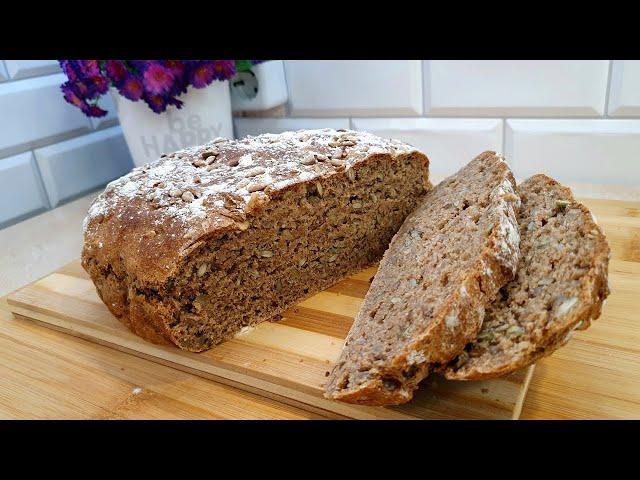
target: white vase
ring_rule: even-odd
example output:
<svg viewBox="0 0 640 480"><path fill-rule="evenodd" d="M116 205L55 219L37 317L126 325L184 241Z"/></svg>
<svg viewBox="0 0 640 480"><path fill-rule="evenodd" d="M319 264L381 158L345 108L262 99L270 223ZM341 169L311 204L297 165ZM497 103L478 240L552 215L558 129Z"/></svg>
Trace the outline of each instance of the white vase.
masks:
<svg viewBox="0 0 640 480"><path fill-rule="evenodd" d="M271 109L287 102L288 97L283 60L272 60L253 66L250 71L241 72L230 80L232 108L234 112L245 111L259 111Z"/></svg>
<svg viewBox="0 0 640 480"><path fill-rule="evenodd" d="M218 137L233 138L233 129L229 87L227 81L215 81L204 89L189 88L187 93L178 97L184 104L180 110L170 105L165 112L158 114L152 111L142 100L133 102L120 95L114 88L111 92L115 102L120 124L135 165L139 166L158 159L162 153L168 153L187 147L200 145Z"/></svg>

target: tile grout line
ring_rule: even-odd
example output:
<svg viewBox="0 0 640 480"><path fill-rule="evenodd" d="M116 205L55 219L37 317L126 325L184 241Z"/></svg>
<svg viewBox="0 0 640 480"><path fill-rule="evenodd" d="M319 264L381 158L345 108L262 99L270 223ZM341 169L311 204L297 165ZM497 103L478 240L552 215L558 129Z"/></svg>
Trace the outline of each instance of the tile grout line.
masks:
<svg viewBox="0 0 640 480"><path fill-rule="evenodd" d="M506 128L507 120L506 118L502 118L502 150L501 154L506 157Z"/></svg>
<svg viewBox="0 0 640 480"><path fill-rule="evenodd" d="M604 109L603 118L610 118L609 113L609 105L611 85L613 65L613 60L609 60L607 79L606 89L605 94L605 102Z"/></svg>
<svg viewBox="0 0 640 480"><path fill-rule="evenodd" d="M291 96L288 82L287 77L286 60L280 60L282 61L282 65L284 80L285 85L287 93L287 100L284 105L285 105L285 109L286 117L282 117L285 118L289 118L291 113Z"/></svg>
<svg viewBox="0 0 640 480"><path fill-rule="evenodd" d="M279 120L277 119L298 120L319 120L340 118L373 119L387 120L396 119L408 120L415 119L432 119L436 120L441 119L479 120L502 119L531 120L592 120L603 119L603 115L549 115L545 116L527 115L513 115L495 114L497 115L483 114L476 115L470 114L465 114L455 115L451 114L435 115L429 115L425 114L421 115L406 116L398 115L365 115L367 116L358 115L354 116L347 113L342 114L317 116L306 115L302 116L268 117L252 118L254 117L240 117L244 120L248 121L264 119ZM640 118L640 114L624 118L635 119ZM614 120L619 119L616 117L605 117Z"/></svg>
<svg viewBox="0 0 640 480"><path fill-rule="evenodd" d="M30 150L32 158L32 161L35 167L38 182L41 189L41 193L43 193L46 205L45 206L45 210L51 210L53 207L50 198L49 192L46 185L41 171L40 166L35 153L35 148L34 150Z"/></svg>
<svg viewBox="0 0 640 480"><path fill-rule="evenodd" d="M31 151L35 152L35 150L52 146L83 137L121 125L117 124L109 127L105 127L99 130L94 130L91 128L84 129L84 127L73 130L52 136L37 139L37 140L26 142L17 146L7 148L3 150L0 150L0 160Z"/></svg>
<svg viewBox="0 0 640 480"><path fill-rule="evenodd" d="M25 81L34 80L60 75L67 76L61 71L53 72L42 74L29 76L18 78L11 77L5 61L4 65L8 75L7 80L0 82L0 86L3 85L14 84Z"/></svg>
<svg viewBox="0 0 640 480"><path fill-rule="evenodd" d="M422 60L422 79L421 86L423 97L423 106L423 115L427 116L431 109L431 93L430 70L430 64L431 60ZM425 87L425 84L428 80L429 82L428 88Z"/></svg>

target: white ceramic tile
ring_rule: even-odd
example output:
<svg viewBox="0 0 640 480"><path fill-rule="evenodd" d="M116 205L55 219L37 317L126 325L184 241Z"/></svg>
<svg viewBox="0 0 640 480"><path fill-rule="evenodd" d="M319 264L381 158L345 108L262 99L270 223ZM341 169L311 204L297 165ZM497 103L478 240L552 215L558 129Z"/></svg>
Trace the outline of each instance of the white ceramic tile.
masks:
<svg viewBox="0 0 640 480"><path fill-rule="evenodd" d="M27 152L14 156L0 159L0 229L27 216L40 212L48 207L47 199L42 186L32 152Z"/></svg>
<svg viewBox="0 0 640 480"><path fill-rule="evenodd" d="M360 60L356 61L340 60L335 61L319 60L303 61L285 61L286 80L289 91L289 100L293 116L413 116L422 114L422 67L420 61L390 60Z"/></svg>
<svg viewBox="0 0 640 480"><path fill-rule="evenodd" d="M12 79L20 79L30 77L57 73L61 71L57 60L5 60L8 72Z"/></svg>
<svg viewBox="0 0 640 480"><path fill-rule="evenodd" d="M90 128L89 119L78 109L65 101L60 90L60 84L64 82L66 77L61 74L30 79L0 83L0 156L7 155L52 141L58 138L79 133Z"/></svg>
<svg viewBox="0 0 640 480"><path fill-rule="evenodd" d="M4 62L5 61L0 60L0 83L8 78L8 74L5 67Z"/></svg>
<svg viewBox="0 0 640 480"><path fill-rule="evenodd" d="M51 205L56 206L61 202L75 197L125 174L133 167L132 160L120 127L113 127L39 149L34 151Z"/></svg>
<svg viewBox="0 0 640 480"><path fill-rule="evenodd" d="M609 115L618 117L631 116L640 116L640 61L621 61L617 60L613 61L610 86L610 90L608 110Z"/></svg>
<svg viewBox="0 0 640 480"><path fill-rule="evenodd" d="M319 119L297 118L234 118L235 138L242 138L248 135L258 135L264 133L281 133L286 131L304 129L310 129L333 128L338 129L342 128L349 129L349 118L325 118Z"/></svg>
<svg viewBox="0 0 640 480"><path fill-rule="evenodd" d="M500 152L502 148L502 120L496 119L473 119L397 118L395 119L353 119L354 129L367 131L382 137L399 139L413 145L428 156L430 160L430 172L437 175L449 175L454 173L462 166L484 151L489 150Z"/></svg>
<svg viewBox="0 0 640 480"><path fill-rule="evenodd" d="M98 104L102 108L108 111L107 115L103 117L91 117L90 120L92 125L94 129L101 129L108 128L114 126L118 124L118 118L117 109L115 103L111 94L106 94L101 97Z"/></svg>
<svg viewBox="0 0 640 480"><path fill-rule="evenodd" d="M430 115L513 116L595 116L604 114L609 61L604 60L529 60L519 61L509 60L487 61L483 60L463 61L449 61L431 60L425 66L425 109Z"/></svg>
<svg viewBox="0 0 640 480"><path fill-rule="evenodd" d="M513 166L516 177L525 178L536 173L544 173L564 182L570 182L600 184L619 184L636 185L640 184L640 120L584 120L508 120L505 131L505 151Z"/></svg>

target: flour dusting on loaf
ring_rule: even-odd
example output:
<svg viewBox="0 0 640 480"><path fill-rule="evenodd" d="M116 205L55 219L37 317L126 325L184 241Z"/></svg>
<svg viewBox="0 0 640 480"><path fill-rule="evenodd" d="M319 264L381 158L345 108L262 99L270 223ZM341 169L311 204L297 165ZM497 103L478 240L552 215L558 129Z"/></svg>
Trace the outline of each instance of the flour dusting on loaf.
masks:
<svg viewBox="0 0 640 480"><path fill-rule="evenodd" d="M217 139L205 145L173 152L111 183L91 206L84 227L83 265L90 274L104 303L134 332L153 341L174 343L182 348L195 351L205 350L245 328L277 315L302 298L327 287L379 259L393 235L429 187L427 157L405 143L351 130L323 129L260 135L239 140Z"/></svg>
<svg viewBox="0 0 640 480"><path fill-rule="evenodd" d="M208 209L225 208L225 194L237 195L246 205L254 192L279 190L301 181L309 181L340 169L349 169L365 158L375 154L400 154L415 151L413 147L393 139L386 140L368 133L345 130L322 129L318 130L304 130L247 137L241 140L218 139L203 146L187 148L164 156L157 161L134 169L128 174L108 184L105 193L92 204L84 224L85 231L91 220L112 210L119 210L118 204L140 197L152 203L155 209L162 209L162 216L173 218L183 223L206 217ZM190 192L194 198L183 198L184 192ZM157 223L165 220L158 218Z"/></svg>

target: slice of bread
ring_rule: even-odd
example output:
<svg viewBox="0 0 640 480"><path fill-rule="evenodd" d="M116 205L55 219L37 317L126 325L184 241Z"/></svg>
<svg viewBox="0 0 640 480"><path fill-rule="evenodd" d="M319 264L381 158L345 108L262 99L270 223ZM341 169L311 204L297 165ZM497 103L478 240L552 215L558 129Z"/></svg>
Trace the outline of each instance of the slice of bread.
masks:
<svg viewBox="0 0 640 480"><path fill-rule="evenodd" d="M501 290L498 300L487 309L482 329L476 340L467 346L462 354L443 370L448 379L475 380L502 376L529 365L565 344L574 330L587 328L591 321L599 317L603 303L609 292L607 277L609 250L604 234L587 208L574 200L571 191L546 175L535 175L520 185L518 191L522 201L519 219L521 257L516 278Z"/></svg>
<svg viewBox="0 0 640 480"><path fill-rule="evenodd" d="M515 181L508 166L501 157L492 152L484 152L456 174L446 179L426 194L421 204L406 220L392 240L346 340L345 347L328 380L325 397L347 402L371 405L388 405L405 403L410 400L420 381L427 376L432 364L449 362L478 334L484 315L484 308L495 299L499 289L513 278L519 257L519 238L516 215L520 200L514 191Z"/></svg>

